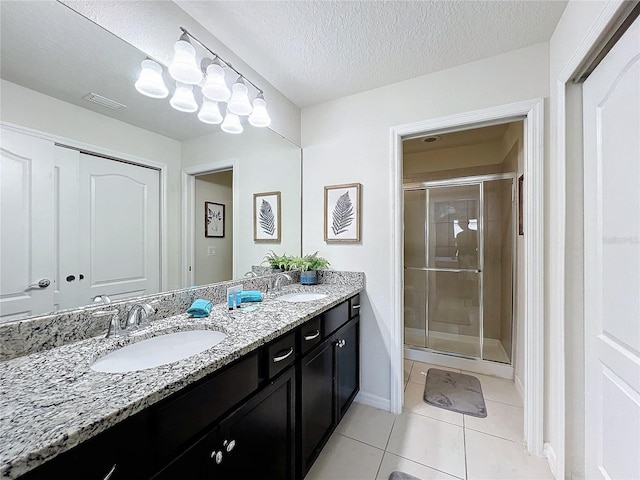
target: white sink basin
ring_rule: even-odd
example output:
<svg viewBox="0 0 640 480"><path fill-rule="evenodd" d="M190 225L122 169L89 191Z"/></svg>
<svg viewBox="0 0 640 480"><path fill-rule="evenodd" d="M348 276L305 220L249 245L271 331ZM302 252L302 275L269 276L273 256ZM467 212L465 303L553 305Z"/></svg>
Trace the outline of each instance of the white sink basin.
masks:
<svg viewBox="0 0 640 480"><path fill-rule="evenodd" d="M112 373L122 373L143 370L176 362L202 352L216 345L224 340L227 335L219 331L205 330L191 330L157 336L125 346L98 359L90 366L93 371Z"/></svg>
<svg viewBox="0 0 640 480"><path fill-rule="evenodd" d="M301 302L305 302L317 300L325 298L327 296L326 294L306 292L302 292L298 293L292 293L284 295L277 297L277 300L280 300L294 303Z"/></svg>

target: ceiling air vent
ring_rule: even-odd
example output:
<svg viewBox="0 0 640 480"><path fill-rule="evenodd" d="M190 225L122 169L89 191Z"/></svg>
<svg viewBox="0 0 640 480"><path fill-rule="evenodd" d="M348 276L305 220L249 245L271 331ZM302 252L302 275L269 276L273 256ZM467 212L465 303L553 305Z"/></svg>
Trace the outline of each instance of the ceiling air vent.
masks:
<svg viewBox="0 0 640 480"><path fill-rule="evenodd" d="M94 93L89 93L81 98L84 99L110 109L117 110L121 108L126 108L126 106L122 104L115 101Z"/></svg>

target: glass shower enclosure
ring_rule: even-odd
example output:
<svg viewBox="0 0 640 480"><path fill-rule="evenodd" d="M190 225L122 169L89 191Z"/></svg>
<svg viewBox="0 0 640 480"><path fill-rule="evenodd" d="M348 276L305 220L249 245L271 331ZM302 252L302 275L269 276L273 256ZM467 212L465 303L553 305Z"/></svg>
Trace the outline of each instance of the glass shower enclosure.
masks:
<svg viewBox="0 0 640 480"><path fill-rule="evenodd" d="M404 185L404 236L405 240L404 309L405 345L410 348L426 349L471 358L477 358L510 364L512 357L515 241L514 174L498 174L486 176Z"/></svg>

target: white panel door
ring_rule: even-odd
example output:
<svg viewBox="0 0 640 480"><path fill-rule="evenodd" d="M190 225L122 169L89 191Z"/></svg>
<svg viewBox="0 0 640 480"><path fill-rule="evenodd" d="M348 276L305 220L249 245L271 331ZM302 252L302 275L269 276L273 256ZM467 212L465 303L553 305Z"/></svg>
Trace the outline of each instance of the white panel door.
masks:
<svg viewBox="0 0 640 480"><path fill-rule="evenodd" d="M48 312L53 309L54 274L54 246L52 242L54 223L53 186L53 142L2 128L0 135L0 321L7 321ZM48 287L31 286L41 281L51 281Z"/></svg>
<svg viewBox="0 0 640 480"><path fill-rule="evenodd" d="M583 92L585 183L585 401L585 453L587 478L640 479L640 190L640 19L637 19L585 82Z"/></svg>
<svg viewBox="0 0 640 480"><path fill-rule="evenodd" d="M104 294L115 300L126 297L143 295L158 292L160 288L160 198L159 171L82 153L79 162L80 196L80 268L78 286L82 303L89 303L94 296Z"/></svg>

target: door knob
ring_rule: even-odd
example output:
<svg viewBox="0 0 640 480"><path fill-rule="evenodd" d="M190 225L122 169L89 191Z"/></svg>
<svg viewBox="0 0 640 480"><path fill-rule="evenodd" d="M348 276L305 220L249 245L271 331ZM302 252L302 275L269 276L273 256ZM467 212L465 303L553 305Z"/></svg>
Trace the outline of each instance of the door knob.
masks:
<svg viewBox="0 0 640 480"><path fill-rule="evenodd" d="M51 280L44 278L46 279L41 279L38 283L34 284L28 285L27 289L39 287L40 288L45 288L49 286L51 282L49 281Z"/></svg>

